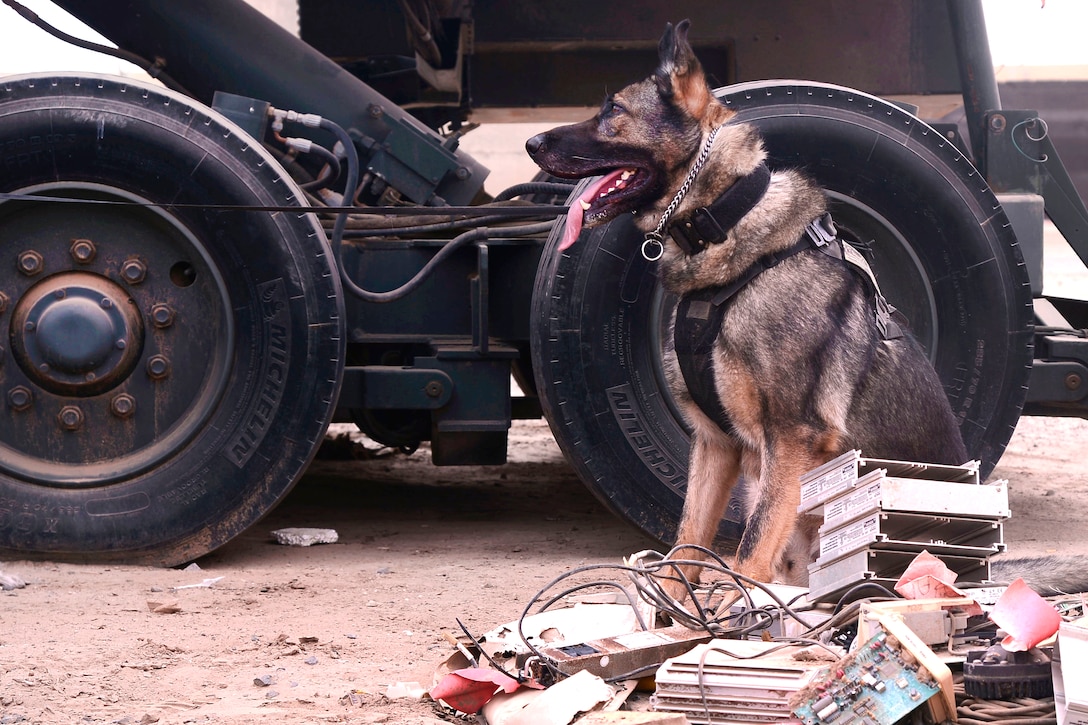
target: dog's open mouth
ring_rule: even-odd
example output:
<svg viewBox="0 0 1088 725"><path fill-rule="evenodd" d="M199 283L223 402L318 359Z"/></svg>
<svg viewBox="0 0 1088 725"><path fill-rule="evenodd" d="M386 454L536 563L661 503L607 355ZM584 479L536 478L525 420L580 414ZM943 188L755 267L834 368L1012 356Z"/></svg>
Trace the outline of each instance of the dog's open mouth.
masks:
<svg viewBox="0 0 1088 725"><path fill-rule="evenodd" d="M564 251L576 241L585 225L591 226L613 218L624 211L636 208L649 179L647 173L635 167L626 167L613 170L594 182L572 203L567 216L565 229L559 248Z"/></svg>

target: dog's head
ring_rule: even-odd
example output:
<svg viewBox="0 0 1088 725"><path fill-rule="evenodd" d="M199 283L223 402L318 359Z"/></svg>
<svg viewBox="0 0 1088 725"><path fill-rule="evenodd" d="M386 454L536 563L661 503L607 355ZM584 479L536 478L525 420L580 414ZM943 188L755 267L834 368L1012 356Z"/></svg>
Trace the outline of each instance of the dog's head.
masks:
<svg viewBox="0 0 1088 725"><path fill-rule="evenodd" d="M591 185L571 207L560 249L568 248L577 238L583 225L593 227L624 213L650 208L675 191L708 130L722 124L732 113L713 98L703 70L688 41L689 21L685 20L674 26L668 23L659 44L659 64L651 76L608 96L597 115L581 123L559 127L532 137L526 144L527 152L544 171L561 178L579 178L602 175L602 180Z"/></svg>

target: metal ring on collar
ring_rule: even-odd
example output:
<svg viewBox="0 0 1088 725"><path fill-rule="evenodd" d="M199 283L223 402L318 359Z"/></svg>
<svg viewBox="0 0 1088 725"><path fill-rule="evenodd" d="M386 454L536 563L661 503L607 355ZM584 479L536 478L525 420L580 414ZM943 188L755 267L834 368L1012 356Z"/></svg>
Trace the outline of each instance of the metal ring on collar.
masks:
<svg viewBox="0 0 1088 725"><path fill-rule="evenodd" d="M664 246L660 237L650 234L645 239L641 247L641 252L644 259L651 262L659 260L663 256L664 250Z"/></svg>

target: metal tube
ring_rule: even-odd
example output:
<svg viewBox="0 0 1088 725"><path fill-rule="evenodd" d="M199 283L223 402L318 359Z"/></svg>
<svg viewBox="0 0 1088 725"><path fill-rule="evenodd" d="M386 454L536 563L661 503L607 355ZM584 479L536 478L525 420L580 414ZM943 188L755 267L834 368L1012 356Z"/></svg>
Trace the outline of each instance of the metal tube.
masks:
<svg viewBox="0 0 1088 725"><path fill-rule="evenodd" d="M977 166L984 164L983 142L986 134L985 113L1002 108L990 50L981 0L946 0L958 63L961 86L972 152Z"/></svg>
<svg viewBox="0 0 1088 725"><path fill-rule="evenodd" d="M265 100L277 107L321 115L348 129L357 129L369 137L381 139L388 133L388 118L415 129L418 142L441 148L443 139L404 110L242 0L54 0L60 6L126 50L151 60L163 58L168 72L200 100L209 105L216 90ZM436 191L451 204L469 204L482 186L488 170L462 151L450 151L461 170L445 175Z"/></svg>

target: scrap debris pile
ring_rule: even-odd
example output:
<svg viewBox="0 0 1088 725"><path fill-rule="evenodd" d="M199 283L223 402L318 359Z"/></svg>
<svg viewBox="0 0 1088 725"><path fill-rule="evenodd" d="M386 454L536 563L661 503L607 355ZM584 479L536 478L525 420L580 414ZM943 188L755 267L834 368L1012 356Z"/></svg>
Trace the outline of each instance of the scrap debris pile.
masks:
<svg viewBox="0 0 1088 725"><path fill-rule="evenodd" d="M1084 595L1042 597L1020 579L1008 584L990 581L990 555L1004 551L1000 523L1009 516L1007 482L979 483L977 464L954 467L865 459L855 450L802 478L802 512L823 515L820 558L810 568L811 589L759 583L735 572L715 553L682 545L664 555L645 550L618 564L588 565L560 575L534 596L518 620L478 635L464 628L449 640L457 651L437 669L429 695L435 700L486 725L601 725L605 723L879 725L960 722L967 724L1088 725L1088 626ZM666 593L666 583L680 581L689 594L680 602ZM701 573L698 585L683 576L681 565L696 565Z"/></svg>

